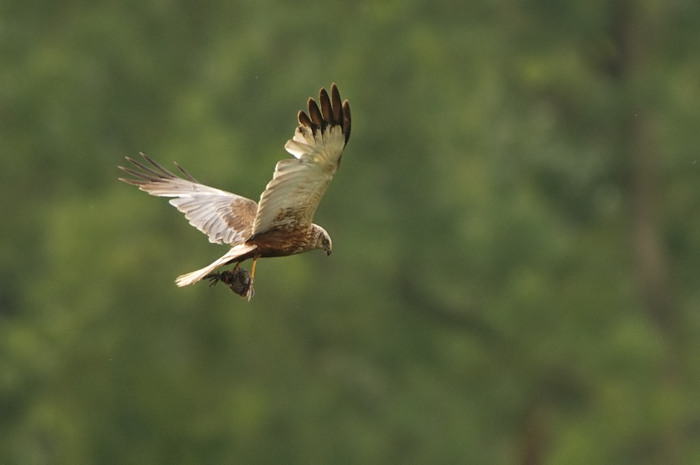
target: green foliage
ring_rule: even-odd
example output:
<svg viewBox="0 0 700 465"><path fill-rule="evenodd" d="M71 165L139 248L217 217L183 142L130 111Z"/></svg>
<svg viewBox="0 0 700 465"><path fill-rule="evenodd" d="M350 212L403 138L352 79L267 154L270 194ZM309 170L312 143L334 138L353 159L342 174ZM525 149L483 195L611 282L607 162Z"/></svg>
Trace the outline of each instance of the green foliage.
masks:
<svg viewBox="0 0 700 465"><path fill-rule="evenodd" d="M0 137L2 143L0 285L0 464L210 463L433 463L578 463L641 464L696 463L700 459L699 340L700 128L698 9L689 2L429 2L211 1L189 4L168 1L54 4L6 1L0 8ZM169 205L116 181L123 156L145 152L166 165L176 160L204 183L256 199L266 184L305 99L333 81L353 104L353 133L340 169L315 218L334 237L334 255L312 254L259 262L254 301L245 303L222 286L177 289L176 275L201 267L226 251L209 243ZM660 250L657 280L646 275L649 251ZM637 238L650 225L651 249Z"/></svg>

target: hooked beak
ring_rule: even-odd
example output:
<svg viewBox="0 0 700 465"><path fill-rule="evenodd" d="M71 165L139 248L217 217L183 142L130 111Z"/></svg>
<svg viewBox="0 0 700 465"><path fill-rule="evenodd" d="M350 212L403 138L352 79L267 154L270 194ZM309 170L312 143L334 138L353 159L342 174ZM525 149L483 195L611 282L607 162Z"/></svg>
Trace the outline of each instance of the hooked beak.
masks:
<svg viewBox="0 0 700 465"><path fill-rule="evenodd" d="M332 248L331 247L327 247L326 249L325 247L325 251L328 257L331 254L332 250Z"/></svg>

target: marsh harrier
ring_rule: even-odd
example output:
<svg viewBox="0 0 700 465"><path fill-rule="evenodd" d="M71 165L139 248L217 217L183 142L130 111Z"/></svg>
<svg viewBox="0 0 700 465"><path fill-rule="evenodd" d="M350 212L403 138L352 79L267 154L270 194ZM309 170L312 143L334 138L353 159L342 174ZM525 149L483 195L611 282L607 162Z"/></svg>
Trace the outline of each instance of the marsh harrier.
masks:
<svg viewBox="0 0 700 465"><path fill-rule="evenodd" d="M176 162L180 175L172 173L143 153L144 162L125 157L134 167L118 167L133 177L119 179L155 196L172 197L170 203L183 213L192 225L207 235L210 242L231 245L231 250L204 268L180 276L175 280L178 286L190 285L212 275L215 270L224 265L235 263L237 269L241 262L252 258L250 281L254 279L256 261L260 258L293 255L320 248L330 255L332 248L331 238L324 228L311 222L321 198L339 166L344 148L349 139L351 127L351 114L348 100L342 102L337 86L333 83L330 94L324 89L319 90L319 105L312 97L308 101L308 114L303 111L298 112L299 124L292 139L286 142L285 149L294 157L277 162L273 176L261 195L259 203L238 195L201 184Z"/></svg>

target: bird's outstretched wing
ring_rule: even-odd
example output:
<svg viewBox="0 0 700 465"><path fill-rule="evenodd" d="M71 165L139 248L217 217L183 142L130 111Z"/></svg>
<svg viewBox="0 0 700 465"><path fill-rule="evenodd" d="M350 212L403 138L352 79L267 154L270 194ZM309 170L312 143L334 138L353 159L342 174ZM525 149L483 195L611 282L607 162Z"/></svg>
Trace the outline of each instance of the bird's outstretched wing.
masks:
<svg viewBox="0 0 700 465"><path fill-rule="evenodd" d="M172 173L150 158L142 153L143 158L151 165L149 166L129 157L125 157L135 168L118 167L134 178L120 178L121 181L137 186L141 190L155 196L174 197L169 202L187 217L190 223L209 237L210 242L235 245L243 242L251 236L255 217L258 207L256 202L241 196L201 184L180 166L175 164L185 178L180 177Z"/></svg>
<svg viewBox="0 0 700 465"><path fill-rule="evenodd" d="M296 158L278 162L272 179L261 196L253 228L253 235L258 235L270 230L302 227L310 224L321 198L338 167L345 146L350 136L351 122L350 106L347 100L342 102L336 85L332 84L330 98L325 89L321 89L319 97L320 107L312 97L308 102L308 115L301 110L298 115L299 125L292 139L285 144L285 149Z"/></svg>

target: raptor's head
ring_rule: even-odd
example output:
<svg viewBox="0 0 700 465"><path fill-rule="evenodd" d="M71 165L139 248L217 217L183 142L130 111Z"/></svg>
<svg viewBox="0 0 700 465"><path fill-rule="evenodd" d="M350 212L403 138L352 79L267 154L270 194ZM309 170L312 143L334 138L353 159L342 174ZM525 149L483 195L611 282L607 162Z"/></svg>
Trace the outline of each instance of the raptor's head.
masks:
<svg viewBox="0 0 700 465"><path fill-rule="evenodd" d="M332 241L329 235L325 229L319 226L314 224L313 229L315 236L315 243L314 248L319 249L325 250L326 254L330 255L332 251Z"/></svg>

